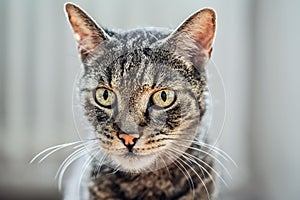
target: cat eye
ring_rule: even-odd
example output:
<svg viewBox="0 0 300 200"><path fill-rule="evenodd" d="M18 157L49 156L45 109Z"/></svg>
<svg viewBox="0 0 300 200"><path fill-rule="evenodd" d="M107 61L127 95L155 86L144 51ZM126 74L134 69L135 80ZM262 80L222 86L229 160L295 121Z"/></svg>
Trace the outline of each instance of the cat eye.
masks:
<svg viewBox="0 0 300 200"><path fill-rule="evenodd" d="M171 105L175 100L175 92L173 90L163 89L165 90L161 90L153 94L152 99L153 103L158 106L161 107L165 108Z"/></svg>
<svg viewBox="0 0 300 200"><path fill-rule="evenodd" d="M101 106L106 107L110 107L114 104L116 100L116 96L115 96L114 92L106 88L98 88L95 92L95 101Z"/></svg>

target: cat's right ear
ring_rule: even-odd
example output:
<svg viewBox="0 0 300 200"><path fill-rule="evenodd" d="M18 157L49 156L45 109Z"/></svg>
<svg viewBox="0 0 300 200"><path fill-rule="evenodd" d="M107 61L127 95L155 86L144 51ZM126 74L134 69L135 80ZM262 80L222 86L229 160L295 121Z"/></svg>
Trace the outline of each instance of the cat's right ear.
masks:
<svg viewBox="0 0 300 200"><path fill-rule="evenodd" d="M86 57L93 53L93 52L104 40L108 40L110 38L109 37L103 29L99 26L97 24L89 15L76 5L71 3L66 3L65 6L65 10L69 21L72 28L73 29L75 38L78 45L78 48L82 61L86 59Z"/></svg>

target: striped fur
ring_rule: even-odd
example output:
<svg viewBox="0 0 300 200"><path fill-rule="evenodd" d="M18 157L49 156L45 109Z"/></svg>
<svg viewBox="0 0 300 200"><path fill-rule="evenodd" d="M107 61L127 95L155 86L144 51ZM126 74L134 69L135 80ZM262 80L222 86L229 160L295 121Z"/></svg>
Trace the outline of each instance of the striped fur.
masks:
<svg viewBox="0 0 300 200"><path fill-rule="evenodd" d="M211 199L214 191L214 168L213 160L196 141L200 138L204 138L204 133L200 132L201 126L206 126L202 120L207 108L208 94L205 66L211 52L211 45L215 30L215 16L213 10L205 9L194 14L174 31L168 29L150 28L144 28L120 32L106 30L97 25L90 17L74 4L66 4L66 10L77 41L83 66L77 83L78 91L77 97L83 113L83 117L99 142L99 147L94 160L90 165L90 176L89 191L89 199L193 199ZM158 107L151 98L154 93L164 89L168 89L174 91L176 95L174 102L166 108ZM116 102L110 107L102 107L95 99L95 91L99 88L107 88L115 94ZM135 134L140 136L133 147L129 150L117 135L122 134ZM105 159L99 158L105 154ZM101 170L95 170L101 166Z"/></svg>

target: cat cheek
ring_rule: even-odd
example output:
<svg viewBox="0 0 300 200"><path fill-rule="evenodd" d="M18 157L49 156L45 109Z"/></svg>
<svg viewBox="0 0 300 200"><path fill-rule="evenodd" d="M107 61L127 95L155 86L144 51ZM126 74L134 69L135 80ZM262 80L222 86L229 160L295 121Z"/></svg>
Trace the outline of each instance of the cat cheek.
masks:
<svg viewBox="0 0 300 200"><path fill-rule="evenodd" d="M156 130L162 130L165 126L165 125L167 122L168 117L166 112L162 110L158 111L153 111L150 116L150 119L148 123L148 126L151 127Z"/></svg>

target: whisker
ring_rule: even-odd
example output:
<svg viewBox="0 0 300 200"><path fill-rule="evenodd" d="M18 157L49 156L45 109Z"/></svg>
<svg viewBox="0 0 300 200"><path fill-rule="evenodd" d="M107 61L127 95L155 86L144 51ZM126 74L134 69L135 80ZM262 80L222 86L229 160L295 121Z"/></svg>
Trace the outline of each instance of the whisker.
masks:
<svg viewBox="0 0 300 200"><path fill-rule="evenodd" d="M47 148L39 153L35 156L34 157L30 162L30 164L32 163L39 157L43 154L47 152L53 150L51 151L55 151L53 153L57 150L67 147L78 144L84 142L82 141L77 141L75 142L67 143L54 146L52 146L48 148Z"/></svg>
<svg viewBox="0 0 300 200"><path fill-rule="evenodd" d="M77 154L81 153L79 152L84 152L86 150L86 146L83 146L73 152L63 161L58 170L55 177L56 179L58 176L58 175L65 164L67 164L71 158ZM90 143L92 144L88 144L88 146L90 145L94 145L98 143ZM88 151L87 152L88 154Z"/></svg>
<svg viewBox="0 0 300 200"><path fill-rule="evenodd" d="M37 162L40 163L42 162L51 155L61 149L66 148L63 146L61 147L60 147L51 151L48 153ZM72 147L75 149L79 148L79 147L87 145L87 143L91 142L95 142L93 141L89 141L84 143L74 146L76 147Z"/></svg>
<svg viewBox="0 0 300 200"><path fill-rule="evenodd" d="M94 174L94 178L96 179L97 175L100 173L102 165L103 165L106 158L107 158L107 154L104 153L100 160L99 164L100 162L100 164L95 167L93 174Z"/></svg>
<svg viewBox="0 0 300 200"><path fill-rule="evenodd" d="M85 162L82 166L82 172L79 179L78 186L78 195L80 198L80 189L82 180L85 172L90 164L93 160L94 159L93 155L90 155L90 156Z"/></svg>
<svg viewBox="0 0 300 200"><path fill-rule="evenodd" d="M74 156L82 151L85 151L87 146L92 145L94 145L98 143L96 142L92 143L91 143L79 148L79 149L76 150L72 153L63 161L58 170L55 177L56 179L58 176L58 175L62 169L65 164Z"/></svg>
<svg viewBox="0 0 300 200"><path fill-rule="evenodd" d="M71 161L71 163L82 156L86 154L85 148L83 147L80 148L70 154L62 163L58 169L56 175L55 174L55 179L59 178L58 179L60 180L62 178L60 178L65 170L64 170L66 165L68 166ZM60 182L59 181L59 189L61 189L60 185L61 186Z"/></svg>
<svg viewBox="0 0 300 200"><path fill-rule="evenodd" d="M231 179L232 179L232 177L229 171L220 160L210 153L198 148L193 147L184 145L178 142L177 143L173 143L174 145L187 148L190 149L195 150L197 151L205 154L216 160L220 165L226 172Z"/></svg>
<svg viewBox="0 0 300 200"><path fill-rule="evenodd" d="M171 175L168 167L165 161L159 153L158 156L162 161L163 162L165 167L167 170L169 177L171 177Z"/></svg>
<svg viewBox="0 0 300 200"><path fill-rule="evenodd" d="M186 159L192 166L193 164L193 163L197 165L201 171L203 176L205 176L204 172L209 175L209 176L212 180L215 185L216 187L216 185L213 178L209 172L208 173L207 169L200 164L196 162L196 161L191 158L187 157L189 156L193 156L183 151L178 150L175 148L171 148L168 150L172 151L180 157L182 157ZM205 163L209 168L213 170L213 168L206 163L200 159L198 160L202 163Z"/></svg>
<svg viewBox="0 0 300 200"><path fill-rule="evenodd" d="M196 145L203 146L214 152L220 156L225 160L228 161L228 159L236 166L234 167L238 167L238 166L234 160L223 150L213 145L211 145L196 139L197 140L180 139L173 138L169 138L170 140L183 141L192 143Z"/></svg>
<svg viewBox="0 0 300 200"><path fill-rule="evenodd" d="M234 167L238 167L237 163L223 150L213 145L208 144L204 142L197 140L193 142L195 143L194 144L201 145L211 149L215 152L221 156L223 155L224 156L223 158L226 160L225 158L224 157L229 158L228 159L236 166ZM196 143L196 141L199 143L199 144Z"/></svg>
<svg viewBox="0 0 300 200"><path fill-rule="evenodd" d="M214 152L224 159L224 160L228 161L228 159L226 155L223 155L223 153L216 149L217 148L211 145L210 147L207 143L202 142L200 143L201 142L197 140L195 141L196 140L192 141L193 144L203 147L210 149L208 150Z"/></svg>
<svg viewBox="0 0 300 200"><path fill-rule="evenodd" d="M219 155L224 159L227 161L228 159L236 166L234 167L238 167L238 166L234 160L223 150L214 145L209 144L204 142L197 139L194 140L180 139L180 141L192 142L194 144L201 146L203 146L210 149L212 151L213 151Z"/></svg>
<svg viewBox="0 0 300 200"><path fill-rule="evenodd" d="M81 150L84 150L87 146L97 144L97 142L96 141L92 141L91 143L86 144L86 143L83 145L79 145L74 147L75 150L76 148L77 150L70 154L63 162L60 167L66 162L67 162L68 159ZM59 167L58 172L60 169ZM79 148L78 150L77 148ZM57 177L57 174L56 175Z"/></svg>
<svg viewBox="0 0 300 200"><path fill-rule="evenodd" d="M110 174L116 174L120 169L120 164L118 164L115 168Z"/></svg>
<svg viewBox="0 0 300 200"><path fill-rule="evenodd" d="M86 155L90 153L84 149L86 148L84 147L82 147L74 152L63 162L58 171L58 173L55 178L57 178L58 176L59 190L61 190L63 176L66 170L73 162L81 157ZM97 149L99 147L95 147L92 151Z"/></svg>
<svg viewBox="0 0 300 200"><path fill-rule="evenodd" d="M176 159L179 160L184 163L187 167L189 167L199 179L204 187L204 189L205 189L208 196L208 200L211 200L210 197L209 191L208 190L205 184L205 183L201 177L195 170L191 165L187 164L184 160L179 157Z"/></svg>
<svg viewBox="0 0 300 200"><path fill-rule="evenodd" d="M193 192L193 200L195 196L195 192L193 180L188 171L177 159L173 154L174 153L165 151L164 154L167 154L166 158L170 160L182 173L185 177L188 182L189 182L189 186L190 188ZM177 163L180 165L179 167L177 164ZM172 157L173 159L173 160L171 159Z"/></svg>
<svg viewBox="0 0 300 200"><path fill-rule="evenodd" d="M175 151L177 151L177 154L180 155L186 159L189 160L197 165L198 165L198 167L204 170L209 176L212 180L213 184L217 187L216 183L215 183L214 179L211 174L207 171L207 169L201 165L202 164L196 162L194 159L195 159L204 164L205 165L215 173L220 179L224 184L227 188L228 186L228 184L226 182L218 172L211 166L204 161L199 158L198 158L195 156L183 151L173 148L171 148Z"/></svg>

